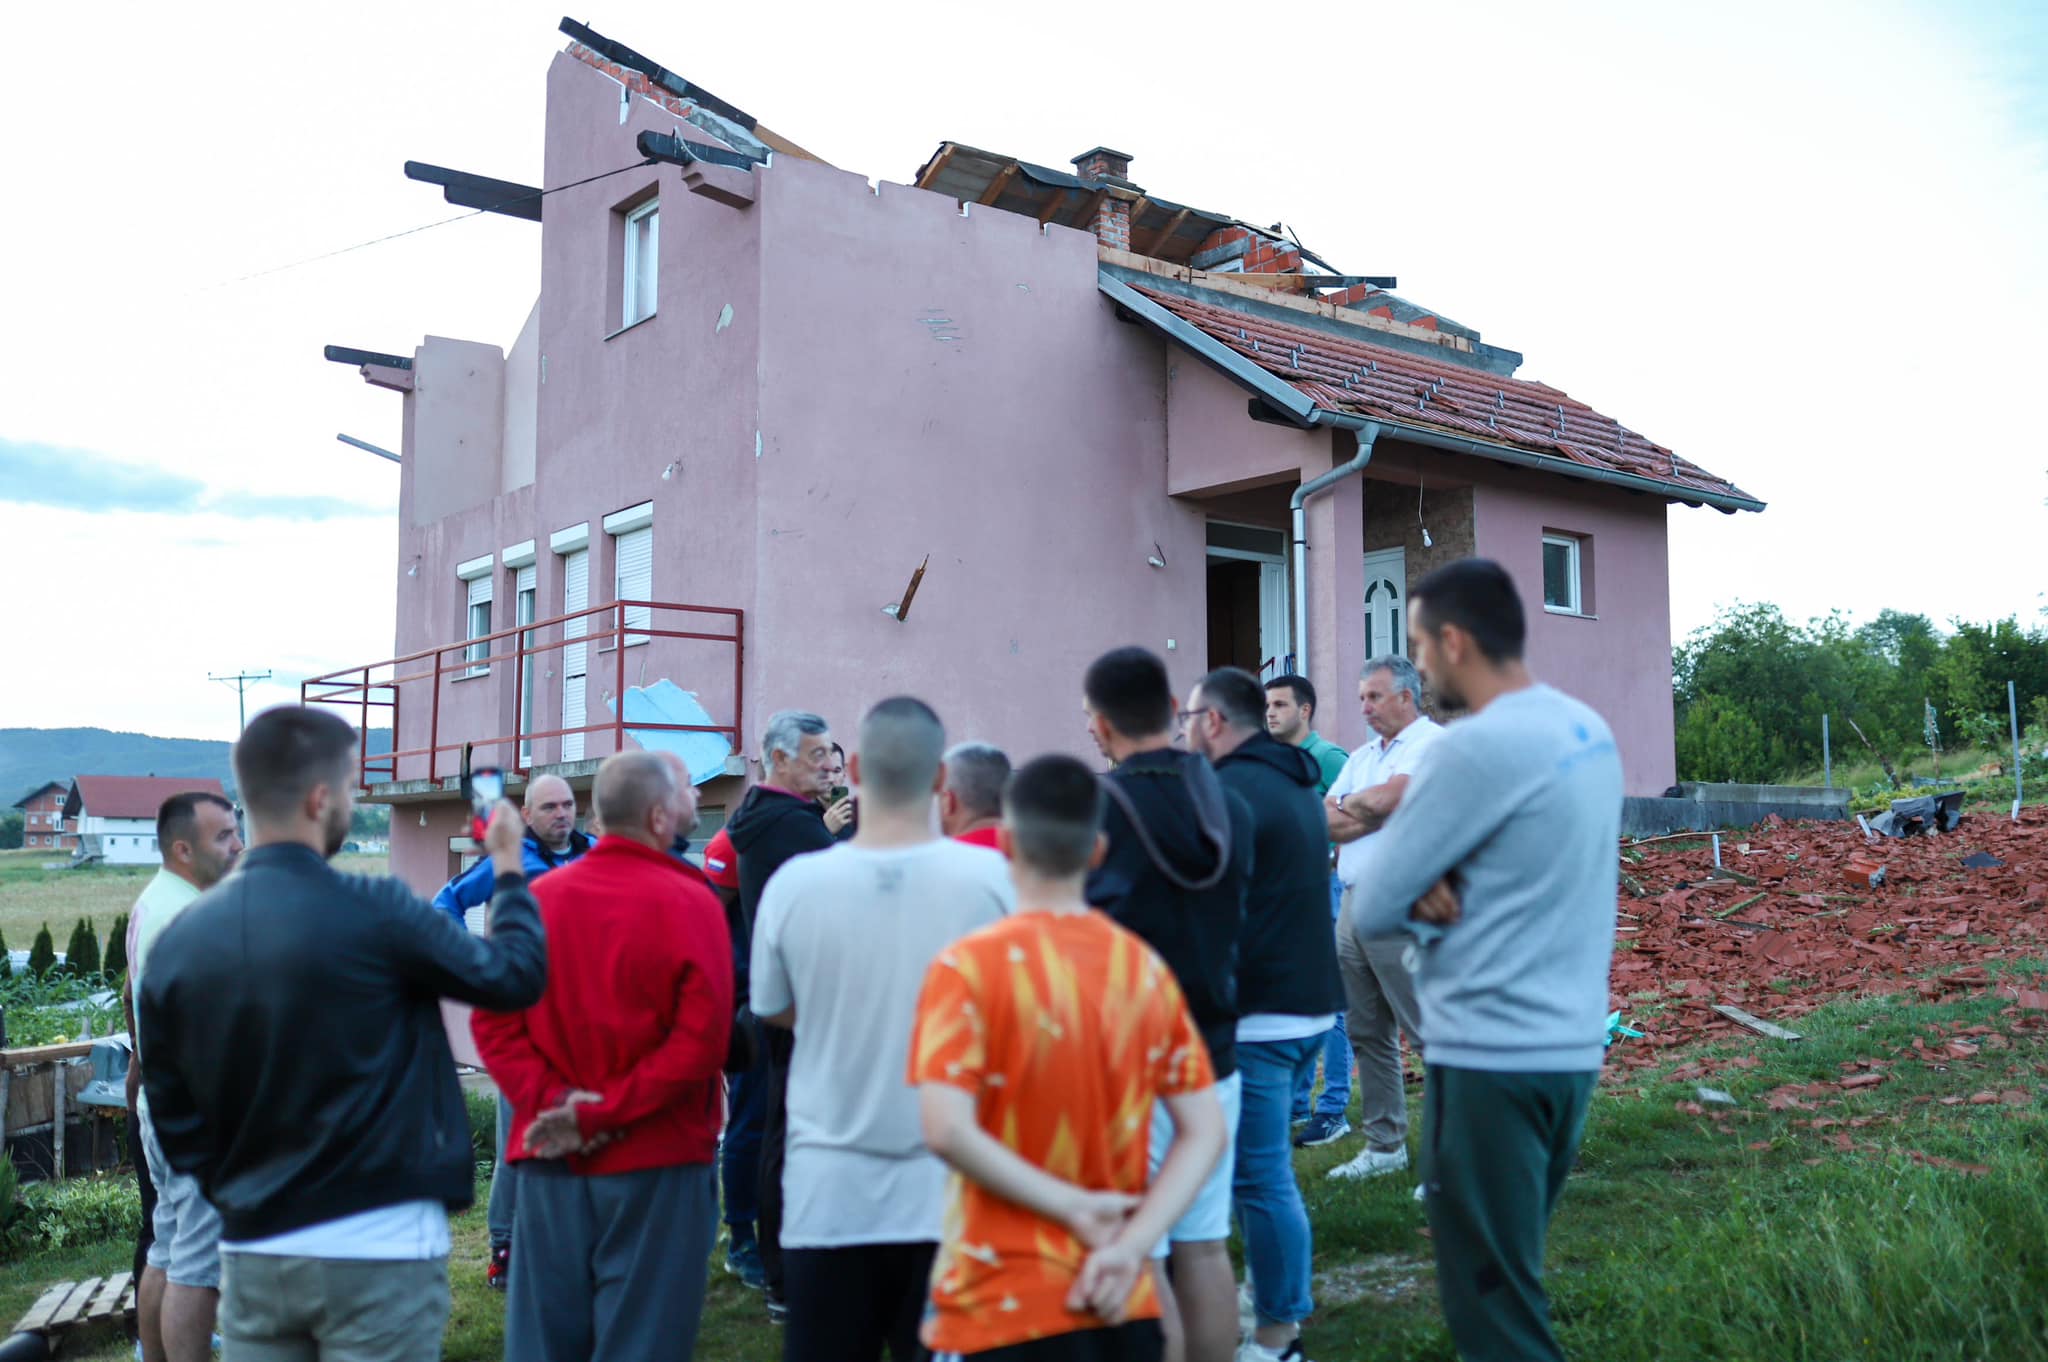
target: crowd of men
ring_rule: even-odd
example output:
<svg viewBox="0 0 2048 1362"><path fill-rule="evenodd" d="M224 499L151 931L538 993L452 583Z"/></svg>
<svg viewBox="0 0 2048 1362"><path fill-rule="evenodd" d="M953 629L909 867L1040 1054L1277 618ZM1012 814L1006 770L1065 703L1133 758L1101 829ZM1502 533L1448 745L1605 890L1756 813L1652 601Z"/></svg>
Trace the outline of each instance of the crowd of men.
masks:
<svg viewBox="0 0 2048 1362"><path fill-rule="evenodd" d="M233 751L249 849L225 800L178 795L159 816L164 868L137 904L130 952L140 1084L135 1117L156 1199L139 1306L144 1362L207 1357L216 1326L229 1361L436 1359L449 1312L447 1216L474 1196L469 1133L441 1000L471 1004L473 1041L500 1093L489 1281L505 1289L507 1362L690 1356L722 1219L725 1268L764 1293L786 1362L977 1358L1303 1362L1314 1244L1290 1149L1346 1138L1355 1059L1362 1148L1328 1176L1371 1179L1410 1166L1403 1033L1425 1071L1420 1170L1447 1324L1465 1359L1560 1358L1541 1281L1544 1241L1603 1057L1621 786L1615 743L1597 714L1528 675L1517 588L1496 564L1466 559L1420 581L1411 595L1411 655L1372 658L1358 685L1371 740L1348 755L1315 732L1317 694L1303 677L1211 671L1177 700L1161 659L1138 647L1103 654L1082 677L1084 721L1108 771L1056 754L1017 765L986 742L951 745L932 707L903 695L870 708L847 755L818 714L779 711L761 734L762 774L700 854L693 775L673 754L628 750L599 767L586 838L569 785L544 774L488 821L481 860L426 903L400 884L332 870L352 806L352 730L311 709L271 709L251 722ZM1240 1286L1227 1249L1235 1225L1247 1268Z"/></svg>

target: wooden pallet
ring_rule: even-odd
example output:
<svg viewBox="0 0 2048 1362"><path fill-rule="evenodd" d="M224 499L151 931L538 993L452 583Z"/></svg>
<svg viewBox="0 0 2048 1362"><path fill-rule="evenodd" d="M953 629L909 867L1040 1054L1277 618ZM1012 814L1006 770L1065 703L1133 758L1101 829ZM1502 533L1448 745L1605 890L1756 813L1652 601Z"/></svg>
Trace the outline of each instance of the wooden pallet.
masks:
<svg viewBox="0 0 2048 1362"><path fill-rule="evenodd" d="M135 1313L135 1292L130 1273L124 1272L113 1276L59 1283L48 1288L16 1325L15 1332L37 1332L53 1336L84 1327L127 1322Z"/></svg>

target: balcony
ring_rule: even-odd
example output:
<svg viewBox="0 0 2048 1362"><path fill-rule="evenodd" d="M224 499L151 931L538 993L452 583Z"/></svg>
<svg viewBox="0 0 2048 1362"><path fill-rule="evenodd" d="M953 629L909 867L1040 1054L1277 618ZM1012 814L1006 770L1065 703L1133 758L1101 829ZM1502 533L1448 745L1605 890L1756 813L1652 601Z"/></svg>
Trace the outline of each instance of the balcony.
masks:
<svg viewBox="0 0 2048 1362"><path fill-rule="evenodd" d="M472 746L475 765L503 767L515 784L539 774L587 777L605 757L630 746L679 751L700 783L710 776L743 774L744 612L736 608L625 599L542 620L522 621L497 632L311 678L301 684L301 704L330 706L358 728L357 785L366 800L397 803L439 798L458 790L461 750ZM371 752L368 734L388 724L391 750Z"/></svg>

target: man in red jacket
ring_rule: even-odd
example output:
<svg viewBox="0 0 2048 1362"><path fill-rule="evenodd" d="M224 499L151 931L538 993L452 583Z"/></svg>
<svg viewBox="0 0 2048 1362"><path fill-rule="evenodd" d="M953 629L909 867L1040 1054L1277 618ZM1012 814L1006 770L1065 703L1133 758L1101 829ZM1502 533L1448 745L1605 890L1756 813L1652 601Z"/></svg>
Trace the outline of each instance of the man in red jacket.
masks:
<svg viewBox="0 0 2048 1362"><path fill-rule="evenodd" d="M520 1195L505 1340L505 1362L621 1362L689 1355L697 1332L718 1211L714 1163L722 1113L721 1074L734 1007L732 949L722 909L696 870L668 854L674 837L696 823L696 795L685 770L671 757L633 751L610 757L598 771L593 795L606 835L586 856L534 885L548 942L549 984L539 1003L522 1013L474 1014L473 1029L480 1053L515 1111L506 1154L520 1166Z"/></svg>

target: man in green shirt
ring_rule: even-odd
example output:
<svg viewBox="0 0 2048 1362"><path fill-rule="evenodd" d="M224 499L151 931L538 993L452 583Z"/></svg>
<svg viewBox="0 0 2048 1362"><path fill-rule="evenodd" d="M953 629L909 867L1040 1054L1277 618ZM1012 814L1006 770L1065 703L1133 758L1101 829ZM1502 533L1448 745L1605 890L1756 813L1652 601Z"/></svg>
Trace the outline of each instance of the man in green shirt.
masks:
<svg viewBox="0 0 2048 1362"><path fill-rule="evenodd" d="M1323 1053L1324 1086L1320 1098L1314 1101L1314 1074L1312 1068L1294 1092L1292 1117L1299 1130L1294 1143L1303 1147L1329 1144L1351 1132L1346 1114L1350 1097L1353 1056L1342 1018L1326 1034ZM1301 748L1315 759L1319 772L1319 793L1326 795L1348 761L1349 752L1315 732L1312 726L1317 694L1307 678L1287 673L1265 681L1267 729L1275 739ZM1342 888L1333 871L1331 875L1332 920L1334 924Z"/></svg>

